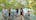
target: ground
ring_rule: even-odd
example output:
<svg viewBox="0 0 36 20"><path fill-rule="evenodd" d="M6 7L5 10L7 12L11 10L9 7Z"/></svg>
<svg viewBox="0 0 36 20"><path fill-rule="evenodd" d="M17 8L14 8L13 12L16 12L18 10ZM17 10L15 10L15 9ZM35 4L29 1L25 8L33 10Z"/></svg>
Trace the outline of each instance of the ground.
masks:
<svg viewBox="0 0 36 20"><path fill-rule="evenodd" d="M22 20L21 16L16 16L18 17L14 16L14 20ZM31 16L31 20L36 20L36 16ZM23 15L24 20L28 20L29 19L29 15L27 18L24 16ZM0 12L0 20L2 20L2 12ZM13 19L11 18L10 18L11 20ZM12 16L11 15L11 17L12 17Z"/></svg>

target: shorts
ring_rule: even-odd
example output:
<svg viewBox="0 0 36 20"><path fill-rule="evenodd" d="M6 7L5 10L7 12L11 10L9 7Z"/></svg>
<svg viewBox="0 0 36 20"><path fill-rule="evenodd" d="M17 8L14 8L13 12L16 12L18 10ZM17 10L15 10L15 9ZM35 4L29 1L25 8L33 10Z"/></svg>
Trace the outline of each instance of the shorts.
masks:
<svg viewBox="0 0 36 20"><path fill-rule="evenodd" d="M27 15L30 16L30 14Z"/></svg>
<svg viewBox="0 0 36 20"><path fill-rule="evenodd" d="M10 17L10 12L9 15Z"/></svg>
<svg viewBox="0 0 36 20"><path fill-rule="evenodd" d="M22 11L21 14L22 16Z"/></svg>
<svg viewBox="0 0 36 20"><path fill-rule="evenodd" d="M16 12L17 14L19 13L17 12Z"/></svg>

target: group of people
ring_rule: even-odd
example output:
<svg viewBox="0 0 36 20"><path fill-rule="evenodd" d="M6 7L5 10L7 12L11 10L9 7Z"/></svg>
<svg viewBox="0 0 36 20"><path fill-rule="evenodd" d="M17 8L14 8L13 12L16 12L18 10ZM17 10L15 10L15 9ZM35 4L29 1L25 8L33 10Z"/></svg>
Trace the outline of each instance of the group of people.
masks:
<svg viewBox="0 0 36 20"><path fill-rule="evenodd" d="M11 13L10 12L14 10L12 9L13 10L9 9L9 10L5 8L3 8L2 12L4 13L8 13L9 11L9 17ZM22 16L23 11L22 7L20 11L21 13ZM18 15L18 11L19 12L17 8L15 11Z"/></svg>
<svg viewBox="0 0 36 20"><path fill-rule="evenodd" d="M18 12L18 7L17 9L13 9L9 8L10 9L3 8L2 13L3 18L4 17L8 17L9 16L10 18L11 15L14 16L14 12L16 12L16 16L17 16L19 11ZM24 12L22 8L20 10L20 15L24 16ZM29 14L30 11L28 11L28 16L30 16L30 12Z"/></svg>

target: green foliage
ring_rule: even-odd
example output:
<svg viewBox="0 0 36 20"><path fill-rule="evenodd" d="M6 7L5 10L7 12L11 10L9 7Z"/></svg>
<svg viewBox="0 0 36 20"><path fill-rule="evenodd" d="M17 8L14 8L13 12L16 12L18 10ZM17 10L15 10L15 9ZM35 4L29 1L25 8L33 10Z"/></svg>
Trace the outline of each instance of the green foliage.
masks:
<svg viewBox="0 0 36 20"><path fill-rule="evenodd" d="M20 3L17 3L16 7L17 6L19 8L23 7L25 6Z"/></svg>
<svg viewBox="0 0 36 20"><path fill-rule="evenodd" d="M25 7L23 5L17 2L15 1L17 0L13 0L13 2L11 2L11 4L7 1L6 0L2 0L2 2L1 1L1 0L0 1L0 2L5 4L6 9L7 8L10 7L16 7L14 8L19 7L17 8L21 7ZM15 6L14 5L17 3L17 5Z"/></svg>
<svg viewBox="0 0 36 20"><path fill-rule="evenodd" d="M1 12L2 8L0 5L0 10Z"/></svg>
<svg viewBox="0 0 36 20"><path fill-rule="evenodd" d="M34 15L36 15L36 12L34 12Z"/></svg>
<svg viewBox="0 0 36 20"><path fill-rule="evenodd" d="M33 1L36 2L36 0Z"/></svg>
<svg viewBox="0 0 36 20"><path fill-rule="evenodd" d="M32 8L35 10L34 15L36 15L36 4L33 4Z"/></svg>
<svg viewBox="0 0 36 20"><path fill-rule="evenodd" d="M35 11L36 9L36 4L35 4L32 6Z"/></svg>

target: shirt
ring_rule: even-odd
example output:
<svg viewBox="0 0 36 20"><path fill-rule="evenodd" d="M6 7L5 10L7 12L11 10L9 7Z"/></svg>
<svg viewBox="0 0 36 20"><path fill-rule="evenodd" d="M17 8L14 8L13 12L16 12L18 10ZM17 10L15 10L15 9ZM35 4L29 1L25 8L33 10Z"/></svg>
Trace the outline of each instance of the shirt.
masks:
<svg viewBox="0 0 36 20"><path fill-rule="evenodd" d="M5 16L8 16L8 10L6 9L4 9L3 12Z"/></svg>

